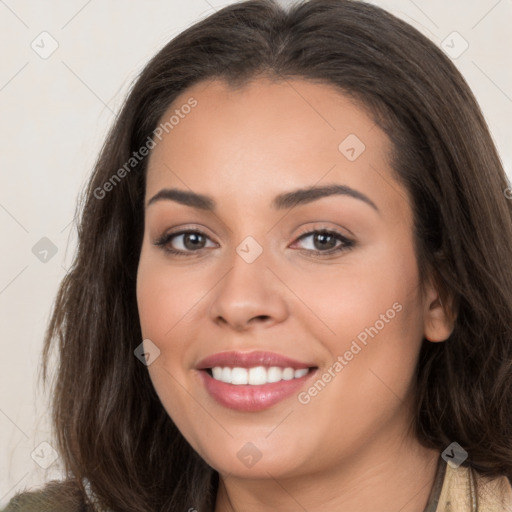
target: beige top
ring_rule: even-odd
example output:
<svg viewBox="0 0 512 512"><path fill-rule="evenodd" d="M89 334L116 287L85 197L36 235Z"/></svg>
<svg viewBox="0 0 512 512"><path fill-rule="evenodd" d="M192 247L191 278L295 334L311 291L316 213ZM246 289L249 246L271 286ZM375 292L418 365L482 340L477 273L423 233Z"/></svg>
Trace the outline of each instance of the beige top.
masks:
<svg viewBox="0 0 512 512"><path fill-rule="evenodd" d="M503 476L492 480L484 477L464 466L454 468L449 465L440 456L437 472L427 505L423 512L512 512L512 488L507 478ZM42 490L26 492L19 494L13 498L2 512L89 512L92 508L84 504L83 497L73 481L63 482L52 481ZM475 481L478 481L478 497L475 491Z"/></svg>
<svg viewBox="0 0 512 512"><path fill-rule="evenodd" d="M466 466L453 467L440 458L438 469L429 500L424 512L512 512L512 487L508 479L504 476L492 479L483 476ZM478 495L476 489L476 481L478 485Z"/></svg>

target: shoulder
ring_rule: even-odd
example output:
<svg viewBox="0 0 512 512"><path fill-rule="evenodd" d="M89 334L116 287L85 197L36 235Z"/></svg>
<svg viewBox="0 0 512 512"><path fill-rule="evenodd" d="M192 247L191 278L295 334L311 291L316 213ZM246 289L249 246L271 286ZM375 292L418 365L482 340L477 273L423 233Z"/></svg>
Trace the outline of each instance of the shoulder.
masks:
<svg viewBox="0 0 512 512"><path fill-rule="evenodd" d="M508 478L503 476L492 479L477 474L476 477L478 484L478 498L482 512L502 512L508 510L512 510L512 487Z"/></svg>
<svg viewBox="0 0 512 512"><path fill-rule="evenodd" d="M512 487L507 477L503 476L493 478L485 477L469 467L461 466L455 468L447 464L445 477L438 506L435 512L444 512L459 511L463 512L477 510L481 512L502 512L506 510L512 510Z"/></svg>
<svg viewBox="0 0 512 512"><path fill-rule="evenodd" d="M21 492L15 495L1 512L92 512L92 508L85 503L83 495L75 481L51 481L45 485L42 489Z"/></svg>

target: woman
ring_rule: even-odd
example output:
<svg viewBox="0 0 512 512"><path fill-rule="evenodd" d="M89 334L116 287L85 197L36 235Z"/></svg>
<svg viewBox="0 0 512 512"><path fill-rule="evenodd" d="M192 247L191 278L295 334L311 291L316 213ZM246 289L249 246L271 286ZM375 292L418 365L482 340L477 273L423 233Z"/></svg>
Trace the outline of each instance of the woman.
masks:
<svg viewBox="0 0 512 512"><path fill-rule="evenodd" d="M377 7L347 0L310 0L286 11L272 1L254 0L228 6L180 34L152 59L134 86L103 149L85 194L75 264L62 283L44 345L45 379L52 346L60 355L52 412L59 446L69 479L13 499L6 510L225 511L243 510L460 511L504 511L512 507L511 384L512 268L510 264L512 224L506 177L474 96L450 60L419 32Z"/></svg>

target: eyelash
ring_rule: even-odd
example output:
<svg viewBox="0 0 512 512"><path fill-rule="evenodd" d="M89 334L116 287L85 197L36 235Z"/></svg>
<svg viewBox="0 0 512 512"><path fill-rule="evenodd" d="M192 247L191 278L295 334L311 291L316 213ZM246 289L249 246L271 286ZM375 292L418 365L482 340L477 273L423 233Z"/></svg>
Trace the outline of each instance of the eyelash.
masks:
<svg viewBox="0 0 512 512"><path fill-rule="evenodd" d="M342 243L336 247L325 251L302 249L298 249L303 252L312 253L321 257L343 252L351 250L356 245L354 241L345 237L336 231L322 228L323 229L309 230L299 235L296 240L301 240L311 235L322 234L333 236ZM194 253L200 252L203 248L196 251L182 251L168 247L168 245L172 239L178 236L193 233L209 238L206 234L199 230L195 229L187 229L177 232L165 234L155 241L154 245L159 247L166 252L176 256L188 256Z"/></svg>

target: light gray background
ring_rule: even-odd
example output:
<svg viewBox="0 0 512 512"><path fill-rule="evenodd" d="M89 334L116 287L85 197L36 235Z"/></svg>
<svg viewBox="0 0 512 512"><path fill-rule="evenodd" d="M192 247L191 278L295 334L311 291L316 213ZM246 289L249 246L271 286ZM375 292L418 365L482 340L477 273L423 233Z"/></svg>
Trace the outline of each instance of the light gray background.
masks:
<svg viewBox="0 0 512 512"><path fill-rule="evenodd" d="M194 22L233 2L216 0L150 0L142 1L56 0L41 2L0 0L0 31L3 35L2 65L0 70L1 148L0 225L2 236L0 278L0 323L2 339L0 366L0 506L4 505L16 490L40 486L44 481L61 476L58 458L46 471L35 461L48 463L52 458L51 442L47 411L47 399L38 387L37 373L44 330L59 283L70 266L76 243L73 221L77 196L87 179L107 130L124 99L131 82L149 58L173 36ZM511 42L512 0L459 0L448 2L441 0L380 0L372 2L385 8L412 24L440 46L452 46L451 51L460 53L466 40L469 48L454 60L476 95L488 122L509 176L512 171L512 156L509 124L512 117L512 89ZM31 250L42 237L47 237L57 247L57 253L43 263ZM44 55L51 49L52 37L59 46L51 56ZM41 35L44 30L52 36Z"/></svg>

